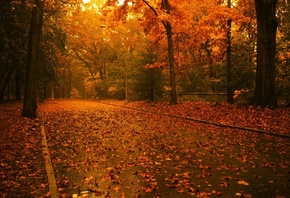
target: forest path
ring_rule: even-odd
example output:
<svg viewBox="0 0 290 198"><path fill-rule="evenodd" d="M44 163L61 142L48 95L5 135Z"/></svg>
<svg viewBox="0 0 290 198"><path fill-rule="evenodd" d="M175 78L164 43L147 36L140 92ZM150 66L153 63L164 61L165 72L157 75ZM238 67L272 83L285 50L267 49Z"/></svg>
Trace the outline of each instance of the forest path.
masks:
<svg viewBox="0 0 290 198"><path fill-rule="evenodd" d="M84 190L90 190L97 197L189 197L193 196L210 197L220 196L225 197L243 196L248 197L285 197L289 194L290 158L290 152L289 139L285 139L258 134L251 134L247 132L210 126L155 114L131 110L90 101L66 100L50 100L39 106L39 113L46 131L47 140L55 172L59 194L63 197L69 197Z"/></svg>

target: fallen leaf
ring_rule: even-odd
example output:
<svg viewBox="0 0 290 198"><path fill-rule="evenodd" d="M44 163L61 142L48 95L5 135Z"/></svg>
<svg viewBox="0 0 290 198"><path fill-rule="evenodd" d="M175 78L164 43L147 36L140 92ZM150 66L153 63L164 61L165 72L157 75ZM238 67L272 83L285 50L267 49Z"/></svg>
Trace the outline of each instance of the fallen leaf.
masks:
<svg viewBox="0 0 290 198"><path fill-rule="evenodd" d="M114 189L115 192L118 192L119 191L121 187L120 186L116 186Z"/></svg>
<svg viewBox="0 0 290 198"><path fill-rule="evenodd" d="M243 180L238 180L237 182L238 184L248 186L250 184L248 183Z"/></svg>

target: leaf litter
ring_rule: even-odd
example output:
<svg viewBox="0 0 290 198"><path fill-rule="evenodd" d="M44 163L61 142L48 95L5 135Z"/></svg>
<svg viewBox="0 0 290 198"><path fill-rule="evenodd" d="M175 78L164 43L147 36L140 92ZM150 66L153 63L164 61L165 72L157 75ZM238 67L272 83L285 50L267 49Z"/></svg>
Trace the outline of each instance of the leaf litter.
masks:
<svg viewBox="0 0 290 198"><path fill-rule="evenodd" d="M59 192L61 197L70 197L74 194L87 190L99 197L214 197L222 196L227 197L241 196L246 197L287 197L290 185L289 177L290 173L289 140L270 136L246 132L235 129L226 129L164 116L111 106L91 101L63 100L51 100L39 105L39 120L21 124L25 133L32 130L33 137L24 144L23 137L14 132L16 142L27 148L39 153L41 149L37 147L40 138L38 132L40 119L45 127L49 147L55 172ZM30 178L41 177L32 186L35 197L48 196L48 188L44 173L44 168L26 175L9 159L16 159L18 154L6 152L1 157L1 179L4 178L1 189L7 197L26 184L22 183ZM222 111L203 107L209 105L204 103L192 104L182 104L175 106L170 106L165 104L143 103L129 103L125 105L167 113L171 112L182 116L211 114L211 119L228 122L238 122L239 118L232 121L228 117L234 118L234 114L238 117L243 118L241 111L249 111L244 109L236 109L231 106L219 107ZM267 122L272 119L273 128L286 133L289 126L282 119L280 124L267 114ZM9 172L2 176L2 172L10 169L18 170L14 173ZM3 111L7 111L8 106L1 106L1 117ZM18 176L18 180L9 180L13 174ZM9 106L15 110L19 114L19 106ZM249 116L252 120L248 123L255 123L255 116ZM13 119L19 115L9 115L7 119ZM261 110L254 109L250 111L254 114ZM17 126L11 125L10 130L16 130ZM8 138L7 144L15 144ZM119 105L122 102L114 101L109 101ZM23 163L24 159L18 158L19 162ZM35 162L32 156L30 164ZM30 127L31 122L38 122ZM8 185L8 181L15 182ZM17 118L20 123L23 119ZM240 122L245 123L245 119Z"/></svg>

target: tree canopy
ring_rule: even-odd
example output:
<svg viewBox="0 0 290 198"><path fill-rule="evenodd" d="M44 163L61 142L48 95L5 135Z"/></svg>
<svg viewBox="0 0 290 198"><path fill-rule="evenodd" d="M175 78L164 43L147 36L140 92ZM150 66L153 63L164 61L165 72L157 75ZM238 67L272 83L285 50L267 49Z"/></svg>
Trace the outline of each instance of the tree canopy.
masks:
<svg viewBox="0 0 290 198"><path fill-rule="evenodd" d="M264 55L257 55L262 48L257 46L257 41L262 37L257 30L259 26L258 8L262 3L252 0L242 1L236 0L228 1L212 0L192 1L162 0L158 1L138 0L110 0L104 1L98 0L84 1L76 0L56 1L45 1L43 9L43 27L41 31L40 48L37 60L36 85L36 96L43 98L55 96L67 98L72 97L94 98L143 99L135 94L137 90L145 90L138 79L148 82L146 86L149 93L152 88L149 83L155 83L149 73L153 71L164 79L158 82L158 91L159 99L167 99L173 104L177 103L177 98L180 94L201 92L212 93L227 93L227 80L231 79L229 83L234 94L234 102L241 103L254 102L258 105L271 105L267 100L258 99L262 92L257 92L257 87L266 86L261 80L260 84L256 77L259 61ZM13 1L7 0L1 2L1 18L6 20L1 20L0 31L1 35L1 74L3 78L1 82L1 99L6 99L12 96L20 98L24 93L24 81L30 78L23 78L23 74L29 72L25 67L29 50L28 34L32 16L31 12L37 4L22 0ZM269 89L277 93L278 103L289 103L289 27L289 2L283 1L277 3L273 0L272 11L277 18L277 34L273 36L277 41L277 51L272 51L275 75L273 86ZM226 61L228 57L229 38L231 42L231 65L230 78L227 74ZM17 58L8 54L19 54ZM9 35L8 30L15 30Z"/></svg>

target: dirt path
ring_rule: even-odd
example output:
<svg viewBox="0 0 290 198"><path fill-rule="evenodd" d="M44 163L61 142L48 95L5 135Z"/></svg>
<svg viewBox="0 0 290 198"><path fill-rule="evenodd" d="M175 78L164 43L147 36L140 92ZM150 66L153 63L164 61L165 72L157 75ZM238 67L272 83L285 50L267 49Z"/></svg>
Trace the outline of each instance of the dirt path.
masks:
<svg viewBox="0 0 290 198"><path fill-rule="evenodd" d="M90 190L97 197L187 197L195 196L206 197L233 197L237 196L250 197L287 197L290 190L290 144L288 139L277 138L264 135L252 134L242 131L227 129L190 122L177 119L100 104L92 101L49 101L39 106L39 112L46 131L48 144L50 151L57 181L58 191L62 197L67 197L84 190Z"/></svg>

